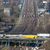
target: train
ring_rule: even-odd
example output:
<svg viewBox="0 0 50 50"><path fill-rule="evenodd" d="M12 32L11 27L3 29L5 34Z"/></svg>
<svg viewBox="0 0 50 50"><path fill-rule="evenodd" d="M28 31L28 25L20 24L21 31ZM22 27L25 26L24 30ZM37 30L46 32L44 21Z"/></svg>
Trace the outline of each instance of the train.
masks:
<svg viewBox="0 0 50 50"><path fill-rule="evenodd" d="M50 35L48 34L43 34L31 35L17 35L5 34L0 34L0 38L4 38L13 39L43 39L50 38Z"/></svg>
<svg viewBox="0 0 50 50"><path fill-rule="evenodd" d="M36 35L10 35L2 34L1 33L0 38L4 38L15 39L36 39L40 37Z"/></svg>
<svg viewBox="0 0 50 50"><path fill-rule="evenodd" d="M22 38L25 39L36 39L40 37L36 35L35 35L23 35Z"/></svg>

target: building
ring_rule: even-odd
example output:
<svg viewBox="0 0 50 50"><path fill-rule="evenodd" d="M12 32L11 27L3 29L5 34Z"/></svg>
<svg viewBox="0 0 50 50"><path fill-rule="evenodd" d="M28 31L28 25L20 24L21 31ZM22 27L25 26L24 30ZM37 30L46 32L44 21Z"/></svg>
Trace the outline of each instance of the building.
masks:
<svg viewBox="0 0 50 50"><path fill-rule="evenodd" d="M13 6L18 5L19 1L20 0L0 0L0 6L4 6L2 5L6 6L9 5L9 6L13 5L15 5Z"/></svg>

